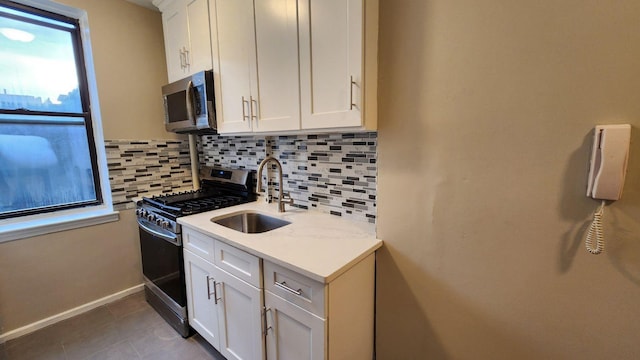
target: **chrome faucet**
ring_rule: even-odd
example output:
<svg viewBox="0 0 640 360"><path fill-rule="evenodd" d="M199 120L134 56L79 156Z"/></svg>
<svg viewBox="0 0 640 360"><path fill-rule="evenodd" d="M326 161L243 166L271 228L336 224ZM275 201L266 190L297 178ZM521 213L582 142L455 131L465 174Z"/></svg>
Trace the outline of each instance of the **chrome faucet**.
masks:
<svg viewBox="0 0 640 360"><path fill-rule="evenodd" d="M260 163L258 168L257 175L258 180L257 185L256 192L259 193L262 191L262 173L264 165L271 161L274 161L278 169L279 175L279 196L278 198L279 212L285 212L285 204L293 205L293 200L288 193L284 193L283 188L283 172L281 164L275 157L269 155ZM268 192L269 192L268 181L267 183L267 199L269 195Z"/></svg>

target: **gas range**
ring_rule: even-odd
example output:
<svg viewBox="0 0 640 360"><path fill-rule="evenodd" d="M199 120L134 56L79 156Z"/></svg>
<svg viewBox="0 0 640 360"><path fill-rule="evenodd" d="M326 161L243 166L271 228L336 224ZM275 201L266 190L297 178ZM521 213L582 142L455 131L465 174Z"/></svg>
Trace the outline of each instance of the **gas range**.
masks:
<svg viewBox="0 0 640 360"><path fill-rule="evenodd" d="M217 167L203 167L200 172L202 189L144 198L138 202L136 211L139 227L145 294L147 300L169 324L185 338L192 333L189 327L186 304L185 274L181 228L177 221L179 217L217 209L248 202L256 200L253 190L253 173L247 170L228 169Z"/></svg>

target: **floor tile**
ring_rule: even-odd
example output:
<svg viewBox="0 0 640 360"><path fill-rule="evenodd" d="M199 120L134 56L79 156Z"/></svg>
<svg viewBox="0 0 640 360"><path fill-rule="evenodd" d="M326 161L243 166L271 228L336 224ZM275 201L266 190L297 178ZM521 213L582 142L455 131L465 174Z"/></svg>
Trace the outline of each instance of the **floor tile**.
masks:
<svg viewBox="0 0 640 360"><path fill-rule="evenodd" d="M226 360L216 349L203 338L198 334L197 334L188 339L196 344L203 352L205 359Z"/></svg>
<svg viewBox="0 0 640 360"><path fill-rule="evenodd" d="M126 338L134 338L146 333L150 329L165 323L168 326L163 318L151 307L148 307L141 310L122 317L116 320L116 324Z"/></svg>
<svg viewBox="0 0 640 360"><path fill-rule="evenodd" d="M182 338L170 325L166 323L146 301L142 291L119 300L21 337L0 345L0 360L73 360L80 359L103 360L134 360L138 359L171 360L226 360L213 347L197 334L187 339Z"/></svg>
<svg viewBox="0 0 640 360"><path fill-rule="evenodd" d="M70 342L79 338L85 337L89 333L93 333L95 329L106 325L115 323L115 318L109 310L104 305L88 312L79 315L61 322L50 327L49 331L55 334L53 336L58 338L63 342Z"/></svg>
<svg viewBox="0 0 640 360"><path fill-rule="evenodd" d="M143 358L147 358L154 355L160 355L171 350L173 347L183 346L184 340L172 327L165 323L159 323L134 338L130 338L130 341L138 353Z"/></svg>
<svg viewBox="0 0 640 360"><path fill-rule="evenodd" d="M70 360L76 360L86 359L90 356L98 352L106 349L126 339L115 323L110 323L86 331L83 336L62 343L67 357Z"/></svg>
<svg viewBox="0 0 640 360"><path fill-rule="evenodd" d="M12 360L62 360L66 359L63 347L60 343L46 344L31 343L27 342L28 343L22 343L11 347L7 347L6 351L7 359Z"/></svg>
<svg viewBox="0 0 640 360"><path fill-rule="evenodd" d="M116 319L123 317L135 312L140 311L148 307L144 296L144 292L141 291L106 305L107 308Z"/></svg>
<svg viewBox="0 0 640 360"><path fill-rule="evenodd" d="M111 346L86 358L89 360L128 360L141 359L137 353L129 341L125 340Z"/></svg>

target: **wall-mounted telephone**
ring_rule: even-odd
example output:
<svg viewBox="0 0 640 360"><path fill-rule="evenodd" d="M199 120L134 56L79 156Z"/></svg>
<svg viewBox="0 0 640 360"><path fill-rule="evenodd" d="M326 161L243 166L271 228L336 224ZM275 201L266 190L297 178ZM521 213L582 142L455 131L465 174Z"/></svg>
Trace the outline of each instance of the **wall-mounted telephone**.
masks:
<svg viewBox="0 0 640 360"><path fill-rule="evenodd" d="M627 162L629 151L631 127L628 123L620 125L599 125L595 127L593 145L588 178L587 195L593 198L602 200L601 205L594 214L594 218L587 234L586 243L587 250L593 254L600 254L604 248L604 240L601 221L606 200L619 200L622 193L627 167ZM593 247L594 236L597 244Z"/></svg>

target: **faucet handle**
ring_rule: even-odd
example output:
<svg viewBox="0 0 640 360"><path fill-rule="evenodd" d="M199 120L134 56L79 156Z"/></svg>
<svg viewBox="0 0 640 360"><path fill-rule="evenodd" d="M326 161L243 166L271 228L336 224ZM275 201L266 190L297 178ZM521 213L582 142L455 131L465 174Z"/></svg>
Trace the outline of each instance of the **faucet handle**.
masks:
<svg viewBox="0 0 640 360"><path fill-rule="evenodd" d="M287 204L292 205L294 204L294 200L291 197L289 192L284 192L282 196L282 202Z"/></svg>

